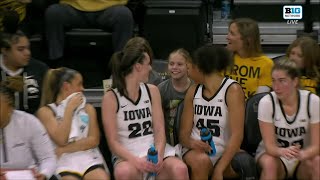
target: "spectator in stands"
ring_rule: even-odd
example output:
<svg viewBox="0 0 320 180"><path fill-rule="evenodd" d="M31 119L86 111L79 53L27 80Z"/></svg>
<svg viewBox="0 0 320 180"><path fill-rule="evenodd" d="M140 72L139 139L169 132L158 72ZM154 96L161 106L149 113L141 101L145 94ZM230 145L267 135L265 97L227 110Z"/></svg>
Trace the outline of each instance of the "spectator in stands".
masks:
<svg viewBox="0 0 320 180"><path fill-rule="evenodd" d="M131 47L140 47L144 49L149 56L152 64L153 58L153 51L149 43L145 38L141 37L134 37L130 39L129 39L125 46L126 48ZM156 85L160 84L162 81L162 79L158 72L151 70L149 76L148 83ZM111 61L110 63L112 63Z"/></svg>
<svg viewBox="0 0 320 180"><path fill-rule="evenodd" d="M45 9L48 3L48 0L44 1L45 0L4 0L0 1L0 31L4 30L3 29L3 22L4 16L6 16L9 14L16 13L16 14L19 18L18 17L19 25L19 29L20 29L29 37L34 34L42 32L43 27L43 22L41 17L42 17Z"/></svg>
<svg viewBox="0 0 320 180"><path fill-rule="evenodd" d="M320 50L319 46L316 41L309 37L300 37L291 43L287 50L286 54L288 58L294 61L297 65L301 72L300 82L303 89L309 90L310 91L314 93L316 93L316 92L318 88L318 93L316 94L320 95Z"/></svg>
<svg viewBox="0 0 320 180"><path fill-rule="evenodd" d="M162 107L164 112L166 134L167 142L172 145L175 145L174 139L175 139L173 130L174 128L174 123L176 115L178 104L183 100L188 89L191 85L193 81L188 78L188 63L191 63L191 57L188 51L182 48L174 50L170 54L168 60L169 61L168 66L168 70L171 78L170 78L158 85L161 96Z"/></svg>
<svg viewBox="0 0 320 180"><path fill-rule="evenodd" d="M64 33L66 28L100 28L112 32L113 51L121 51L128 39L132 37L134 22L131 11L125 6L128 0L76 0L78 1L70 0L60 0L60 4L54 4L48 7L45 14L46 32L46 36L50 60L57 60L63 58L64 42Z"/></svg>
<svg viewBox="0 0 320 180"><path fill-rule="evenodd" d="M56 157L54 153L54 148L50 139L45 129L39 121L39 120L32 115L22 111L15 110L15 91L2 83L0 86L0 179L6 179L1 168L8 169L28 169L35 168L35 178L38 180L43 180L48 179L53 175L56 168Z"/></svg>
<svg viewBox="0 0 320 180"><path fill-rule="evenodd" d="M229 51L223 47L219 47L214 45L205 45L196 50L192 62L203 75L202 85L198 84L192 85L188 90L184 100L184 107L180 127L180 142L183 147L182 150L183 159L190 168L191 172L191 179L208 179L210 176L215 179L223 179L223 177L230 178L238 176L234 168L231 164L233 158L240 148L243 136L245 104L245 95L240 85L235 81L220 75L226 68L231 65L232 57ZM200 129L207 128L212 132L212 138L216 147L216 153L213 157L206 154L212 150L210 146L200 140Z"/></svg>
<svg viewBox="0 0 320 180"><path fill-rule="evenodd" d="M243 89L247 98L248 98L257 93L270 91L271 87L271 78L270 73L273 65L273 61L269 58L263 54L260 42L260 36L258 24L254 20L246 18L239 18L231 21L229 27L229 32L227 36L227 42L228 40L227 48L234 53L234 63L232 71L225 74L239 82Z"/></svg>
<svg viewBox="0 0 320 180"><path fill-rule="evenodd" d="M15 94L16 98L15 105L17 109L25 111L34 114L38 108L40 103L41 93L42 80L48 68L46 64L36 60L31 57L30 46L29 40L23 32L17 29L18 25L18 16L14 16L9 20L6 19L4 24L5 26L3 32L0 32L0 46L1 50L0 59L0 68L1 72L0 77L0 81L3 81L7 79L12 79L8 82L15 86L20 86L19 91Z"/></svg>
<svg viewBox="0 0 320 180"><path fill-rule="evenodd" d="M60 175L64 179L74 179L75 177L81 179L98 179L105 180L110 178L102 156L98 148L100 134L95 110L93 106L86 103L85 97L82 93L83 89L83 80L81 74L74 70L66 68L50 69L46 76L43 87L43 93L41 101L42 106L37 113L37 115L46 128L51 138L56 146L56 153L58 157L58 161L56 173Z"/></svg>
<svg viewBox="0 0 320 180"><path fill-rule="evenodd" d="M20 23L25 20L26 14L26 4L30 3L32 1L30 0L3 0L1 1L0 2L0 31L3 31L4 29L3 23L4 19L4 17L8 15L9 14L16 13L16 14L18 17L18 22Z"/></svg>
<svg viewBox="0 0 320 180"><path fill-rule="evenodd" d="M269 95L264 96L259 102L258 113L259 124L263 141L259 145L257 151L256 158L262 169L261 180L292 178L303 179L319 179L320 175L319 137L320 123L319 106L320 102L319 97L305 90L299 90L299 73L296 64L291 61L278 61L272 69L272 86L274 91Z"/></svg>
<svg viewBox="0 0 320 180"><path fill-rule="evenodd" d="M144 175L150 172L156 172L159 179L188 179L188 171L186 165L175 156L175 149L166 143L164 124L164 120L161 105L161 99L159 91L156 86L149 84L145 84L148 80L149 73L151 69L151 61L147 50L142 46L125 46L124 50L113 54L112 59L113 70L112 74L113 84L111 89L104 94L102 105L102 114L104 127L107 139L110 149L113 154L112 161L114 165L114 173L115 179L142 179ZM153 164L146 159L149 147L154 144L158 152L158 164Z"/></svg>

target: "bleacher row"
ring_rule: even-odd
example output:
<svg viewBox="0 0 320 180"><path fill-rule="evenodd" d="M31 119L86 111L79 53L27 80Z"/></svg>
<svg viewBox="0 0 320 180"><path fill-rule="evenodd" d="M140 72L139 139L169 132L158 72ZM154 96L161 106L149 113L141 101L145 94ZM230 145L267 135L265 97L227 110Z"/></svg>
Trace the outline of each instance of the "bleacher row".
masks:
<svg viewBox="0 0 320 180"><path fill-rule="evenodd" d="M48 52L45 34L45 26L44 17L46 8L53 4L58 3L58 0L48 0L48 1L40 3L40 1L35 1L27 5L27 16L22 25L22 29L29 38L31 51L34 58L44 62L53 68L60 66L63 66L76 69L83 74L84 78L85 87L102 87L102 80L109 77L111 74L108 65L109 60L113 52L112 41L112 32L107 30L100 29L96 27L79 28L65 29L65 51L63 59L58 64L48 59ZM131 10L135 23L135 27L133 31L134 36L142 34L139 32L144 11L144 5L142 4L143 0L129 0L126 6Z"/></svg>
<svg viewBox="0 0 320 180"><path fill-rule="evenodd" d="M213 1L160 1L132 0L128 0L127 7L131 10L135 24L133 35L146 37L155 51L155 57L161 59L165 59L169 52L176 48L183 47L190 51L212 38L212 31L210 31L212 22L211 10ZM64 66L76 69L82 73L84 77L85 87L97 87L102 85L102 80L109 77L111 71L108 65L109 60L112 54L112 32L92 27L94 28L80 28L66 29L65 36L65 52L62 61L58 66ZM48 56L44 32L38 32L30 37L31 45L31 50L33 57L43 61L52 67L57 67L56 65L52 66L52 61L47 60ZM40 27L44 26L43 16L33 16L32 22L38 22ZM49 0L47 5L59 2L56 0ZM174 8L174 13L167 10ZM158 21L158 23L153 22Z"/></svg>

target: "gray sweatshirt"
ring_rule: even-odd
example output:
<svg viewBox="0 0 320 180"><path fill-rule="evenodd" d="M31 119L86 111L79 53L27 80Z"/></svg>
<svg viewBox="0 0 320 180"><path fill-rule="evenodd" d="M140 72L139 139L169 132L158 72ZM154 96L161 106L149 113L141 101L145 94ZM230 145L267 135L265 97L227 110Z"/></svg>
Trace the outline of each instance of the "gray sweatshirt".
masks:
<svg viewBox="0 0 320 180"><path fill-rule="evenodd" d="M34 116L23 111L15 110L12 115L9 124L4 128L0 130L0 168L36 168L38 172L45 175L48 179L52 176L56 169L56 158L53 145L45 129L39 120Z"/></svg>

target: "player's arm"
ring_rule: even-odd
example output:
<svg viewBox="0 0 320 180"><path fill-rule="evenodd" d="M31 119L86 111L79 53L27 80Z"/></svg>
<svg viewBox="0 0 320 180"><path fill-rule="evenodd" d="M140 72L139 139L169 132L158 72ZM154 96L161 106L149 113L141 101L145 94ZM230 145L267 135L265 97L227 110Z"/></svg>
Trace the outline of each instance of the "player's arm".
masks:
<svg viewBox="0 0 320 180"><path fill-rule="evenodd" d="M148 88L149 88L152 99L152 114L153 130L154 136L155 146L158 151L158 153L163 159L165 146L166 144L166 140L164 124L164 117L162 109L161 99L159 90L156 86L149 84L148 83Z"/></svg>
<svg viewBox="0 0 320 180"><path fill-rule="evenodd" d="M242 142L243 138L244 125L245 109L245 96L241 86L237 83L233 83L229 88L227 92L226 93L226 101L228 107L229 117L228 121L229 126L228 126L230 134L229 142L226 146L225 150L222 155L221 158L215 168L215 171L220 170L220 172L224 172L227 167L230 163L234 155L240 150L240 146Z"/></svg>
<svg viewBox="0 0 320 180"><path fill-rule="evenodd" d="M310 139L311 144L300 152L299 157L300 160L303 160L311 158L317 156L315 155L320 155L320 140L319 136L320 126L320 115L319 111L320 107L320 102L319 97L314 94L311 94L310 99L309 109L310 117L310 135L311 141Z"/></svg>

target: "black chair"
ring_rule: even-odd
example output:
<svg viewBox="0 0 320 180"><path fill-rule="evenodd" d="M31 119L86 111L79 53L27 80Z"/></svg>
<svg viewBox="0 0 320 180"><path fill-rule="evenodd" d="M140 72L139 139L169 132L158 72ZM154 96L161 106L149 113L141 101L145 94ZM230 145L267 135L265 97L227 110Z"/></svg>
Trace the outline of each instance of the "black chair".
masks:
<svg viewBox="0 0 320 180"><path fill-rule="evenodd" d="M109 148L105 135L102 119L101 107L95 107L95 108L97 112L97 116L98 124L100 132L100 138L99 149L107 165L110 172L111 178L113 180L114 180L114 176L113 171L114 171L112 161L112 154Z"/></svg>
<svg viewBox="0 0 320 180"><path fill-rule="evenodd" d="M243 142L241 148L247 151L249 154L254 155L259 144L262 139L259 127L259 123L257 118L258 116L258 105L261 98L268 94L267 92L263 92L265 93L260 93L256 94L247 100L246 107L245 117L244 130L244 135Z"/></svg>
<svg viewBox="0 0 320 180"><path fill-rule="evenodd" d="M110 32L105 31L101 29L83 28L75 28L65 32L66 38L66 45L72 47L84 47L93 46L106 47L112 49L112 33Z"/></svg>
<svg viewBox="0 0 320 180"><path fill-rule="evenodd" d="M168 73L168 61L166 60L154 59L152 62L152 67L154 71L158 72L162 79L162 81L166 80L171 76Z"/></svg>
<svg viewBox="0 0 320 180"><path fill-rule="evenodd" d="M259 170L258 172L254 157L257 147L262 139L259 127L258 116L258 106L260 99L269 93L265 92L256 94L248 99L246 105L245 117L244 128L244 135L242 144L240 148L247 152L237 152L232 160L232 166L236 172L243 172L241 179L245 179L249 176L253 179L258 179Z"/></svg>

